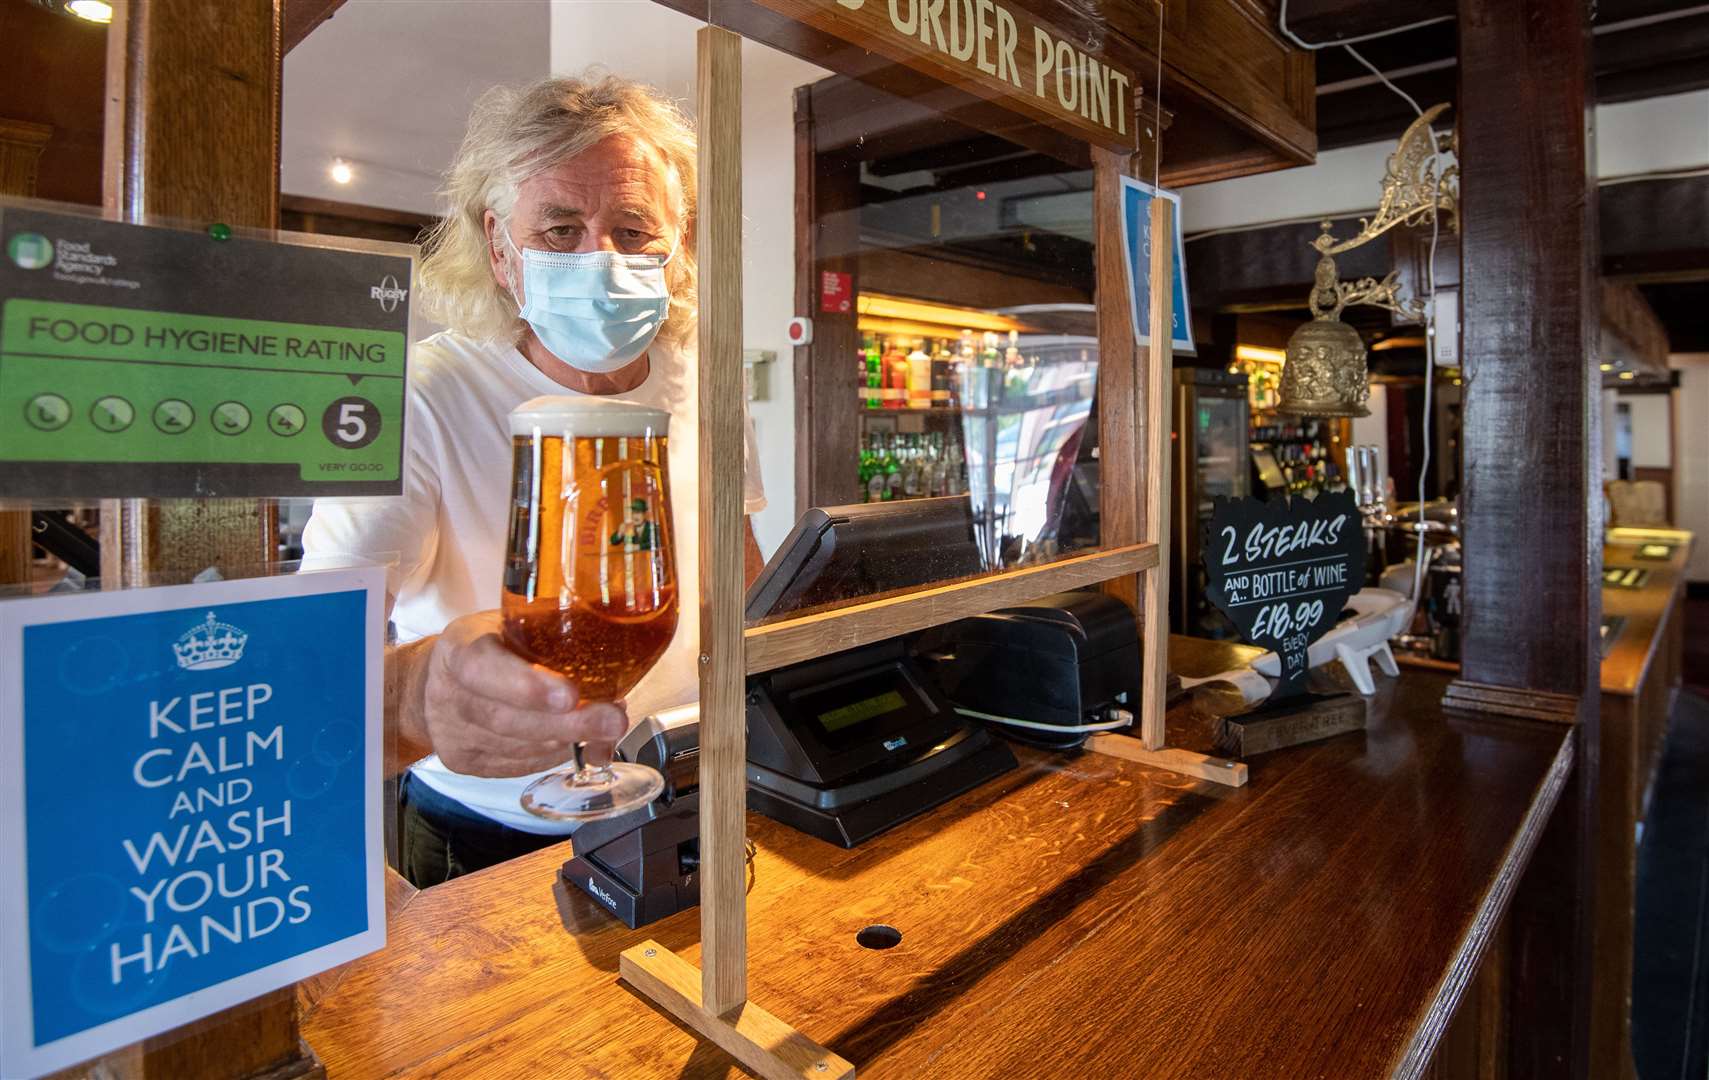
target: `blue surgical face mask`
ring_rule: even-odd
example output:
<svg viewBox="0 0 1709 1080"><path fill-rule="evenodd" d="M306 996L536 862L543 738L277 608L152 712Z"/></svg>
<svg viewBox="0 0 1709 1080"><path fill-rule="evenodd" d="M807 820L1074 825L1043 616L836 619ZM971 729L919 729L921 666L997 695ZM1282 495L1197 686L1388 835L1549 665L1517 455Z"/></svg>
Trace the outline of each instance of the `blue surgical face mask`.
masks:
<svg viewBox="0 0 1709 1080"><path fill-rule="evenodd" d="M521 317L530 324L542 344L562 362L587 373L608 373L622 368L644 354L668 315L670 297L664 270L671 256L612 252L563 253L517 248L506 229L505 240L519 254L522 264Z"/></svg>

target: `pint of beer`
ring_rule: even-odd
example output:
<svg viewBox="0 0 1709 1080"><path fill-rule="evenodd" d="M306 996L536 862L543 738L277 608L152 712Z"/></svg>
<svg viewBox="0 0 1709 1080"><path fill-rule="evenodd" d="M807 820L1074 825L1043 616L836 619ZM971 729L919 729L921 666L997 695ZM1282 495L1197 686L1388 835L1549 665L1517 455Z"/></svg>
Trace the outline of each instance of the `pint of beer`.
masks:
<svg viewBox="0 0 1709 1080"><path fill-rule="evenodd" d="M525 403L509 415L514 457L511 515L501 602L505 642L520 655L562 673L578 685L584 702L613 701L628 693L665 651L677 627L677 596L667 459L668 413L630 402L593 397L545 396Z"/></svg>

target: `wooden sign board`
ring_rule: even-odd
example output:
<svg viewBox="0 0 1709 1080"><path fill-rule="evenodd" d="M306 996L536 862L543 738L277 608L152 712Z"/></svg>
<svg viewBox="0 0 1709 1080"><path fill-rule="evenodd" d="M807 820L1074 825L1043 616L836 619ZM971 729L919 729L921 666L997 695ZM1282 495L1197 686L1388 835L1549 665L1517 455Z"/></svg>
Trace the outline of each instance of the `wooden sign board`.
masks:
<svg viewBox="0 0 1709 1080"><path fill-rule="evenodd" d="M1046 22L999 0L755 0L759 5L830 36L888 58L947 84L1074 134L1091 143L1126 153L1136 149L1137 76L1103 55L1092 53Z"/></svg>
<svg viewBox="0 0 1709 1080"><path fill-rule="evenodd" d="M1216 498L1204 544L1208 597L1235 623L1245 640L1278 653L1282 676L1270 700L1277 701L1305 691L1309 644L1334 626L1347 599L1362 586L1366 554L1362 523L1353 495L1347 491L1320 493L1315 499L1278 497L1271 500Z"/></svg>

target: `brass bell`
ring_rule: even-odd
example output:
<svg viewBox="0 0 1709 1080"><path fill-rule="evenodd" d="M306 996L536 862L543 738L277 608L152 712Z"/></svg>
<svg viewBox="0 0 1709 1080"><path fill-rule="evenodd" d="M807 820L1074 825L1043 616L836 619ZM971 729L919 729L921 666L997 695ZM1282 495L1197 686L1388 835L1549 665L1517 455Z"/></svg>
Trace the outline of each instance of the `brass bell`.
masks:
<svg viewBox="0 0 1709 1080"><path fill-rule="evenodd" d="M1339 320L1340 313L1349 303L1370 302L1393 304L1394 274L1379 284L1367 278L1352 286L1341 282L1330 251L1334 245L1330 221L1321 222L1323 233L1313 245L1321 252L1308 302L1314 319L1295 330L1288 343L1279 389L1278 413L1319 417L1368 417L1367 351L1357 330Z"/></svg>
<svg viewBox="0 0 1709 1080"><path fill-rule="evenodd" d="M1297 329L1290 338L1286 348L1286 357L1280 380L1278 412L1291 415L1318 417L1364 417L1370 415L1366 403L1369 397L1367 351L1357 330L1338 319L1338 311L1320 314Z"/></svg>

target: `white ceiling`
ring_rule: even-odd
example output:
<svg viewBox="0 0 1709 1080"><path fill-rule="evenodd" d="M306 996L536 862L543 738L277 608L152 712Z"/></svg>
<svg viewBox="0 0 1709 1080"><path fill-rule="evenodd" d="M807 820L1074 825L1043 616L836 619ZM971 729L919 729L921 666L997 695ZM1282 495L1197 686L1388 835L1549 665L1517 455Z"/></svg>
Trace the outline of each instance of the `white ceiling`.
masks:
<svg viewBox="0 0 1709 1080"><path fill-rule="evenodd" d="M436 211L434 191L460 140L473 99L490 86L544 77L550 66L550 17L548 0L348 0L331 20L317 27L284 61L281 190L286 193L427 213ZM334 156L351 160L357 176L348 185L335 184L327 173Z"/></svg>

